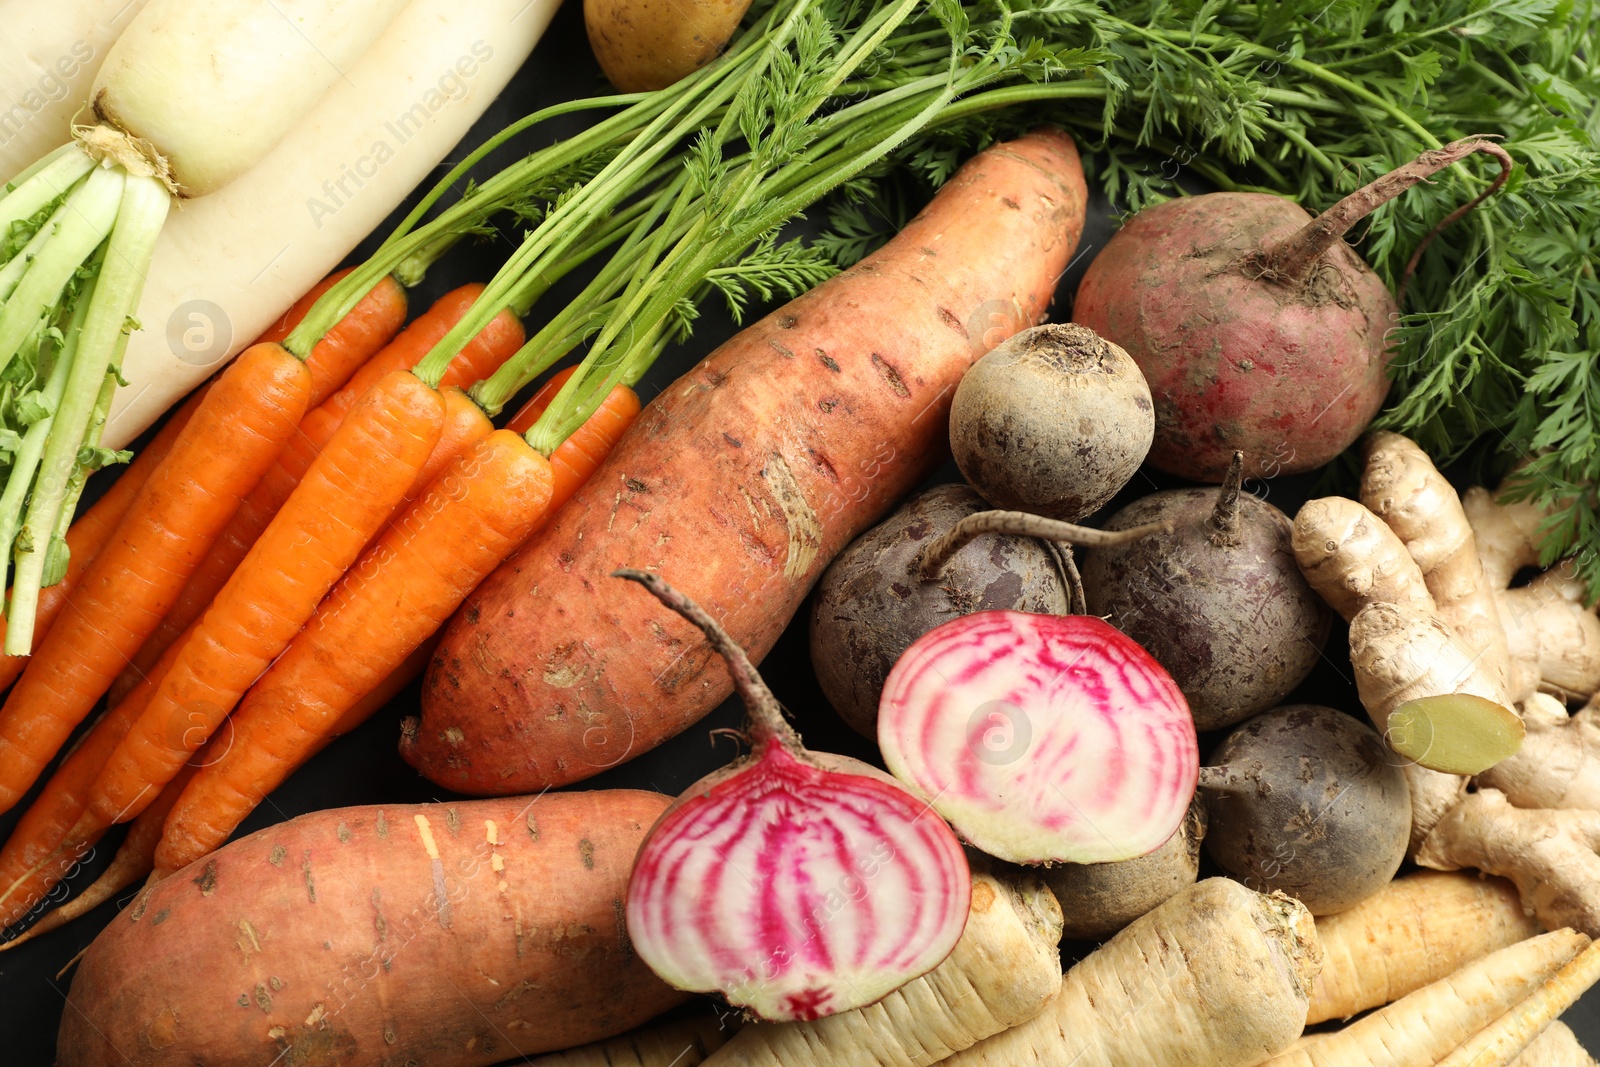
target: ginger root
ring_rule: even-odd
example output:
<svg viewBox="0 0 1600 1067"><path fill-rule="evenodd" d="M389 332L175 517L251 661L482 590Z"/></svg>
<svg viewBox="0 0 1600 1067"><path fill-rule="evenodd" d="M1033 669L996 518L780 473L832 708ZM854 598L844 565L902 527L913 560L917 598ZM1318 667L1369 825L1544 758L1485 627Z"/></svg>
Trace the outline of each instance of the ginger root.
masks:
<svg viewBox="0 0 1600 1067"><path fill-rule="evenodd" d="M1487 787L1465 797L1434 826L1414 857L1420 865L1439 870L1475 869L1510 879L1517 887L1522 901L1547 929L1570 926L1593 937L1600 932L1600 831L1600 812L1574 809L1526 809L1513 807L1502 792Z"/></svg>
<svg viewBox="0 0 1600 1067"><path fill-rule="evenodd" d="M1379 430L1366 439L1366 461L1360 488L1361 501L1398 536L1422 573L1439 615L1480 659L1483 670L1501 684L1508 679L1510 664L1507 637L1494 596L1495 586L1487 582L1476 539L1457 493L1419 446L1399 434Z"/></svg>
<svg viewBox="0 0 1600 1067"><path fill-rule="evenodd" d="M1291 542L1296 560L1309 584L1348 622L1367 604L1381 602L1433 612L1436 608L1421 569L1394 531L1364 506L1347 498L1331 497L1307 501L1294 518Z"/></svg>
<svg viewBox="0 0 1600 1067"><path fill-rule="evenodd" d="M1574 808L1600 812L1600 696L1571 717L1557 699L1538 693L1522 705L1526 732L1520 752L1478 775L1478 784L1501 791L1517 807L1555 809Z"/></svg>

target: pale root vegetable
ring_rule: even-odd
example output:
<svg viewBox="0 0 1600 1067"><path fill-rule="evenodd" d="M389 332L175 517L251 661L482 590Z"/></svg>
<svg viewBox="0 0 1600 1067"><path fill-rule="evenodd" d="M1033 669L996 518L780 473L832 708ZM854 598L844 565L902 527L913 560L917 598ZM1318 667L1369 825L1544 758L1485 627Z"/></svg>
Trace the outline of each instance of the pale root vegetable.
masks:
<svg viewBox="0 0 1600 1067"><path fill-rule="evenodd" d="M530 791L579 780L661 744L715 708L732 691L729 679L694 628L657 614L635 591L604 576L621 564L671 574L757 661L769 651L832 557L917 485L944 458L948 398L965 370L997 336L969 337L967 323L985 307L1011 308L1026 323L1043 314L1081 233L1086 192L1077 150L1064 132L1045 129L992 146L969 161L906 228L879 251L742 331L655 399L570 504L477 590L473 609L451 621L424 682L420 726L401 752L412 766L447 788L470 792Z"/></svg>
<svg viewBox="0 0 1600 1067"><path fill-rule="evenodd" d="M1462 507L1460 497L1422 449L1405 436L1381 430L1369 436L1365 443L1366 459L1361 482L1361 501L1400 538L1421 570L1439 617L1458 633L1479 656L1490 675L1504 681L1509 679L1510 661L1506 633L1494 598L1495 587L1487 583L1473 530Z"/></svg>
<svg viewBox="0 0 1600 1067"><path fill-rule="evenodd" d="M860 536L839 554L824 573L813 595L809 630L812 667L825 696L846 722L863 735L875 739L878 705L884 682L895 662L916 638L951 618L976 611L1006 609L1065 615L1069 609L1065 580L1055 555L1035 539L994 533L971 541L947 561L936 580L925 580L919 572L924 549L958 521L986 507L976 492L963 485L939 485L915 496L877 526Z"/></svg>
<svg viewBox="0 0 1600 1067"><path fill-rule="evenodd" d="M1314 915L1335 914L1359 903L1389 883L1405 857L1412 820L1408 788L1399 764L1373 730L1342 712L1316 705L1293 705L1271 710L1238 726L1215 750L1199 778L1210 818L1204 849L1226 873L1261 891L1279 890L1299 899Z"/></svg>
<svg viewBox="0 0 1600 1067"><path fill-rule="evenodd" d="M1395 750L1427 769L1450 774L1474 773L1515 752L1523 727L1508 705L1504 675L1494 675L1479 652L1439 616L1422 569L1399 537L1382 519L1355 501L1335 497L1309 501L1294 518L1293 542L1296 559L1311 586L1350 623L1351 658L1361 699L1378 730ZM1450 790L1444 782L1418 783L1425 796L1441 796ZM1412 541L1426 545L1419 518L1412 518ZM1390 718L1403 704L1402 731L1390 729ZM1421 810L1428 812L1437 805L1425 802ZM1413 835L1414 843L1426 834L1421 830Z"/></svg>
<svg viewBox="0 0 1600 1067"><path fill-rule="evenodd" d="M1365 604L1377 602L1432 611L1436 609L1419 565L1410 555L1404 543L1384 521L1358 502L1338 496L1309 500L1295 515L1291 542L1300 568L1311 586L1348 622Z"/></svg>
<svg viewBox="0 0 1600 1067"><path fill-rule="evenodd" d="M1596 1062L1583 1047L1569 1027L1558 1020L1549 1024L1541 1034L1511 1063L1511 1067L1596 1067Z"/></svg>
<svg viewBox="0 0 1600 1067"><path fill-rule="evenodd" d="M938 967L874 1004L814 1021L747 1025L705 1061L708 1067L929 1067L989 1037L1036 1017L1061 987L1061 970L1057 947L1062 931L1062 911L1048 889L1029 875L974 874L969 921L953 953Z"/></svg>
<svg viewBox="0 0 1600 1067"><path fill-rule="evenodd" d="M997 508L1026 511L1069 522L1077 521L1104 507L1134 475L1148 452L1155 426L1149 387L1130 355L1082 325L1063 323L1038 326L1008 338L977 362L960 381L950 408L950 443L956 463L973 487Z"/></svg>
<svg viewBox="0 0 1600 1067"><path fill-rule="evenodd" d="M879 709L878 740L885 764L896 777L910 785L971 844L992 856L1018 863L1119 861L1147 854L1166 842L1182 822L1193 795L1199 764L1194 724L1183 697L1169 675L1137 644L1098 618L991 611L959 617L925 634L902 655L887 679Z"/></svg>
<svg viewBox="0 0 1600 1067"><path fill-rule="evenodd" d="M1295 562L1290 520L1273 505L1240 490L1245 457L1236 454L1221 489L1171 489L1139 499L1111 517L1104 527L1113 531L1158 521L1172 524L1173 533L1089 551L1082 572L1088 612L1101 616L1145 647L1172 675L1187 698L1198 730L1207 731L1234 725L1281 702L1319 663L1333 615L1309 586Z"/></svg>
<svg viewBox="0 0 1600 1067"><path fill-rule="evenodd" d="M1073 317L1127 350L1143 371L1155 400L1157 429L1150 464L1193 480L1220 482L1236 449L1258 459L1260 474L1293 473L1320 467L1353 443L1375 415L1388 389L1389 331L1399 310L1386 285L1342 238L1357 221L1419 181L1479 150L1497 156L1502 172L1488 190L1498 189L1510 172L1511 156L1490 141L1468 138L1434 150L1357 190L1315 218L1288 198L1256 193L1227 192L1175 198L1139 212L1117 232L1088 268L1075 297Z"/></svg>
<svg viewBox="0 0 1600 1067"><path fill-rule="evenodd" d="M1433 1067L1533 994L1560 969L1589 948L1589 938L1568 929L1562 929L1508 946L1461 968L1445 978L1424 987L1334 1033L1312 1036L1295 1048L1267 1061L1262 1067L1347 1067L1352 1064L1381 1064L1385 1067Z"/></svg>
<svg viewBox="0 0 1600 1067"><path fill-rule="evenodd" d="M689 1018L651 1026L611 1039L533 1058L529 1063L533 1067L698 1067L740 1028L740 1018L737 1012L720 1011L714 1014L698 1014Z"/></svg>
<svg viewBox="0 0 1600 1067"><path fill-rule="evenodd" d="M1528 501L1502 502L1496 498L1506 490L1503 484L1499 494L1480 486L1468 488L1461 496L1463 510L1473 530L1486 581L1492 590L1507 589L1520 570L1540 565L1541 560L1542 526L1554 513Z"/></svg>
<svg viewBox="0 0 1600 1067"><path fill-rule="evenodd" d="M1138 920L1066 973L1058 994L1039 1016L943 1061L949 1067L1199 1067L1252 1067L1294 1043L1304 1027L1308 992L1322 961L1311 916L1300 904L1282 895L1263 896L1229 879L1213 878L1197 883Z"/></svg>
<svg viewBox="0 0 1600 1067"><path fill-rule="evenodd" d="M1094 864L1061 863L1042 869L1039 874L1061 905L1064 918L1063 937L1074 940L1105 940L1197 881L1201 848L1207 821L1204 798L1197 794L1178 830L1160 848L1144 856L1117 862Z"/></svg>
<svg viewBox="0 0 1600 1067"><path fill-rule="evenodd" d="M57 1047L60 1067L187 1065L195 1063L426 1063L433 1067L475 1067L622 1033L686 999L657 980L631 950L622 920L623 894L636 848L670 799L655 793L617 790L450 804L376 806L321 811L261 830L142 892L89 947L74 977Z"/></svg>
<svg viewBox="0 0 1600 1067"><path fill-rule="evenodd" d="M130 386L117 392L103 436L106 447L125 447L175 401L244 347L348 254L455 145L528 57L558 5L558 0L477 0L411 0L357 62L347 65L316 106L253 168L221 190L172 212L157 244L137 316L146 328L131 335L122 369Z"/></svg>
<svg viewBox="0 0 1600 1067"><path fill-rule="evenodd" d="M1507 878L1517 886L1522 901L1548 930L1568 926L1594 936L1600 928L1600 812L1575 809L1551 810L1514 808L1502 793L1486 787L1461 799L1431 830L1413 858L1421 865L1439 870L1474 869Z"/></svg>
<svg viewBox="0 0 1600 1067"><path fill-rule="evenodd" d="M1522 1053L1544 1028L1553 1022L1600 978L1600 945L1590 945L1548 978L1541 987L1439 1062L1436 1067L1507 1067Z"/></svg>
<svg viewBox="0 0 1600 1067"><path fill-rule="evenodd" d="M1351 622L1349 636L1352 664L1361 701L1393 750L1426 768L1449 774L1475 774L1516 753L1526 730L1516 713L1502 702L1504 689L1482 657L1434 613L1380 602L1366 605Z"/></svg>
<svg viewBox="0 0 1600 1067"><path fill-rule="evenodd" d="M750 5L750 0L584 0L585 25L591 47L609 81L624 93L659 90L712 61L727 44Z"/></svg>
<svg viewBox="0 0 1600 1067"><path fill-rule="evenodd" d="M70 126L90 96L89 89L111 46L144 4L145 0L67 0L57 3L40 3L36 0L3 0L0 4L0 24L9 28L0 42L0 175L15 175L47 153L70 141Z"/></svg>
<svg viewBox="0 0 1600 1067"><path fill-rule="evenodd" d="M718 993L758 1018L776 1021L812 1020L871 1004L939 965L953 950L967 920L972 890L966 858L950 828L912 793L882 771L855 759L805 750L747 656L714 619L656 575L624 568L613 575L639 583L666 608L698 627L724 660L749 715L750 754L692 784L652 826L637 855L627 894L627 928L638 956L676 989Z"/></svg>
<svg viewBox="0 0 1600 1067"><path fill-rule="evenodd" d="M1583 605L1584 584L1568 575L1561 565L1539 573L1525 585L1499 591L1495 597L1513 659L1520 665L1523 679L1533 678L1538 690L1566 701L1583 701L1600 691L1600 619ZM1525 690L1514 694L1519 700L1531 695Z"/></svg>
<svg viewBox="0 0 1600 1067"><path fill-rule="evenodd" d="M1559 700L1537 693L1522 705L1526 735L1518 752L1478 775L1478 784L1500 790L1517 807L1554 809L1573 808L1600 811L1600 697L1570 717ZM1544 707L1543 714L1533 709Z"/></svg>
<svg viewBox="0 0 1600 1067"><path fill-rule="evenodd" d="M262 5L197 2L193 0L151 0L112 46L93 83L88 101L100 126L79 135L92 152L134 169L141 161L183 198L203 196L218 190L261 161L366 51L408 0L284 0Z"/></svg>
<svg viewBox="0 0 1600 1067"><path fill-rule="evenodd" d="M1317 932L1326 960L1312 990L1307 1025L1348 1017L1391 1002L1447 976L1465 964L1540 933L1543 928L1524 912L1515 887L1505 880L1463 873L1423 870L1401 877L1349 910L1317 919Z"/></svg>

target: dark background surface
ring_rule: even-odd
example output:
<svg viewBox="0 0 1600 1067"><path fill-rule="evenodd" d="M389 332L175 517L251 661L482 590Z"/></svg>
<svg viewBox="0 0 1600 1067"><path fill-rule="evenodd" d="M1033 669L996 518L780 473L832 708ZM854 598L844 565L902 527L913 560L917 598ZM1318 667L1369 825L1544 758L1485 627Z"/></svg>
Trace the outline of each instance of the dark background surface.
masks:
<svg viewBox="0 0 1600 1067"><path fill-rule="evenodd" d="M401 760L396 749L401 718L419 713L416 684L364 725L335 742L266 799L240 830L239 836L306 812L356 804L440 801L458 798L422 778ZM0 957L0 1064L30 1067L52 1063L56 1033L72 975L56 976L135 892L131 889L83 918ZM588 50L578 0L568 0L530 61L462 143L473 146L521 116L548 104L606 91L606 85ZM842 723L825 701L811 671L806 634L807 610L802 609L762 665L763 674L789 710L810 747L879 762L872 746ZM698 725L663 746L569 789L643 787L674 795L734 756L733 741L712 739L710 730L741 725L743 712L731 699ZM439 296L466 281L487 281L511 247L504 239L454 250L410 296L413 316ZM737 329L719 305L707 305L690 343L668 349L638 387L646 402ZM1336 626L1318 669L1287 702L1321 703L1361 715L1345 651L1343 625ZM1087 262L1113 231L1111 205L1095 197L1079 255L1059 287L1051 319L1069 318L1071 296ZM1313 475L1249 486L1291 515L1313 491ZM1593 993L1564 1016L1588 1048L1600 1051L1600 994ZM111 858L121 837L120 829L109 833L73 882L74 891L90 884ZM516 142L515 150L523 152L582 128L580 119L558 120ZM550 293L528 319L529 333L576 291L584 279L572 277ZM1141 472L1106 513L1153 490L1179 484L1164 476ZM352 262L371 250L414 201L414 196L350 258ZM113 479L109 471L92 480L86 504ZM0 819L0 834L8 834L27 802ZM1094 946L1069 943L1062 948L1067 963ZM955 481L960 475L949 462L931 481ZM483 170L489 174L513 157L503 150ZM151 968L182 967L183 959L149 960ZM1203 754L1221 735L1202 735Z"/></svg>

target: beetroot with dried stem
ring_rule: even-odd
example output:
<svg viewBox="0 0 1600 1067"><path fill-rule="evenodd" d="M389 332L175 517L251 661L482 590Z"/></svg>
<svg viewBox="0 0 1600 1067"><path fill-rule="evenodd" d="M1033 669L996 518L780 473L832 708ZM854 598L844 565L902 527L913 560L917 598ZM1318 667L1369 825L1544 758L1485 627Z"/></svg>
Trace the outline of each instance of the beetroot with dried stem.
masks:
<svg viewBox="0 0 1600 1067"><path fill-rule="evenodd" d="M1012 336L980 359L964 375L953 397L950 416L951 450L958 466L975 489L998 508L1025 511L1064 521L1076 521L1105 506L1136 473L1150 447L1156 424L1150 389L1130 355L1080 324L1064 323L1035 327Z"/></svg>
<svg viewBox="0 0 1600 1067"><path fill-rule="evenodd" d="M902 656L887 680L879 709L878 740L886 764L894 775L915 788L971 845L997 858L1024 864L1059 862L1097 863L1128 859L1155 851L1178 829L1193 795L1198 769L1197 739L1187 704L1171 677L1142 648L1098 618L992 611L963 616L926 633Z"/></svg>
<svg viewBox="0 0 1600 1067"><path fill-rule="evenodd" d="M1504 149L1489 141L1470 137L1429 152L1349 195L1315 219L1290 199L1267 194L1226 192L1174 199L1141 211L1125 224L1090 265L1075 296L1074 319L1126 349L1144 373L1155 401L1156 431L1148 462L1162 470L1198 481L1220 482L1236 449L1261 460L1263 475L1311 470L1329 461L1352 443L1376 414L1388 390L1389 333L1400 310L1385 284L1343 239L1351 227L1383 203L1475 151L1497 157L1503 171L1483 194L1441 222L1442 228L1502 185L1513 163Z"/></svg>
<svg viewBox="0 0 1600 1067"><path fill-rule="evenodd" d="M1244 458L1237 454L1222 488L1169 490L1146 496L1120 511L1105 524L1110 531L1156 522L1171 523L1172 532L1089 551L1082 573L1089 613L1103 616L1149 651L1171 674L1185 694L1199 730L1214 730L1238 723L1281 702L1314 669L1331 628L1333 613L1305 581L1293 553L1291 521L1272 504L1240 491Z"/></svg>
<svg viewBox="0 0 1600 1067"><path fill-rule="evenodd" d="M614 575L638 582L667 606L701 629L714 650L722 656L750 715L751 754L691 785L654 824L640 848L628 889L625 920L633 947L657 975L678 989L722 993L729 1002L771 1022L813 1019L871 1004L938 965L953 949L968 919L971 885L966 857L950 828L920 800L882 771L850 758L806 751L746 655L715 620L654 574L624 569Z"/></svg>
<svg viewBox="0 0 1600 1067"><path fill-rule="evenodd" d="M1375 731L1350 715L1319 705L1291 705L1272 710L1239 726L1222 742L1200 773L1200 787L1207 800L1209 823L1204 843L1207 854L1227 873L1260 892L1280 890L1301 900L1314 915L1334 914L1355 905L1390 882L1405 856L1411 829L1410 794L1401 764Z"/></svg>
<svg viewBox="0 0 1600 1067"><path fill-rule="evenodd" d="M982 610L1015 610L1062 615L1070 610L1062 543L1112 545L1152 532L1144 528L1113 534L1014 512L981 511L983 501L966 486L944 484L915 497L883 523L854 542L828 567L813 599L810 633L812 664L825 695L853 728L875 739L878 702L890 669L910 644L933 627L956 617Z"/></svg>

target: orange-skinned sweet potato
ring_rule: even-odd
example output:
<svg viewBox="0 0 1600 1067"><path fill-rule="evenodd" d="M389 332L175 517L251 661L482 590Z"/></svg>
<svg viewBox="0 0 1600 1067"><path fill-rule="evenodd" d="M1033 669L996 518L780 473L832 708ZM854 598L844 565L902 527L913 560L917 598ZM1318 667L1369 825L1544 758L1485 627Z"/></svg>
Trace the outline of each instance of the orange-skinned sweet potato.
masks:
<svg viewBox="0 0 1600 1067"><path fill-rule="evenodd" d="M138 896L90 946L73 980L57 1046L59 1067L264 1066L471 1067L596 1040L626 1031L687 998L658 980L632 951L623 926L623 894L638 845L670 799L648 791L614 790L446 804L376 806L320 811L259 831L176 873Z"/></svg>
<svg viewBox="0 0 1600 1067"><path fill-rule="evenodd" d="M450 624L425 680L421 722L408 724L401 752L422 773L449 789L478 794L527 792L580 780L657 745L704 716L732 691L728 674L697 630L662 613L630 583L608 577L620 565L656 571L712 614L757 661L768 652L834 554L877 520L948 454L948 412L955 387L968 367L991 347L1042 317L1081 234L1087 192L1072 139L1058 130L1041 130L979 153L886 247L738 334L654 400L592 478L551 524L489 578Z"/></svg>

